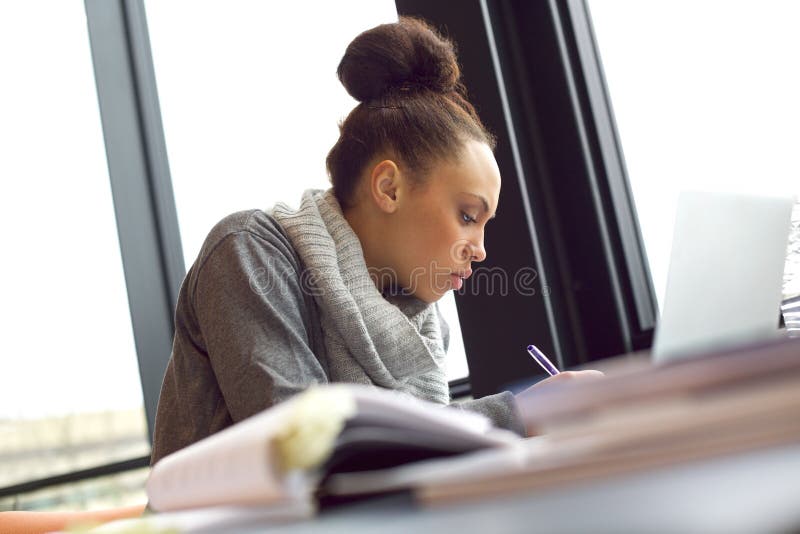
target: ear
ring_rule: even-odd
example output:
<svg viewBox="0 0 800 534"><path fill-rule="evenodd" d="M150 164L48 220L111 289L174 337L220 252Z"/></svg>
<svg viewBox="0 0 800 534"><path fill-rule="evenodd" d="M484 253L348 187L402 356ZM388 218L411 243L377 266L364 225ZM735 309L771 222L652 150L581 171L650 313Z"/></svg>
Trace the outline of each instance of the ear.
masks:
<svg viewBox="0 0 800 534"><path fill-rule="evenodd" d="M391 160L383 160L376 165L373 169L370 176L370 191L372 199L380 210L386 213L393 213L397 208L398 195L402 182L402 175L396 163Z"/></svg>

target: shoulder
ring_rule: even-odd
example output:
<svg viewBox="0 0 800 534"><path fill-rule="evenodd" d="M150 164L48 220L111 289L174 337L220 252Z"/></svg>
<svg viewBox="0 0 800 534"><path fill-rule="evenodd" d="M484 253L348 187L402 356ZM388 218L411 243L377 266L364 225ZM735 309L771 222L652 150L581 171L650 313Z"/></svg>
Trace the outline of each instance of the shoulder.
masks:
<svg viewBox="0 0 800 534"><path fill-rule="evenodd" d="M253 209L233 213L225 217L215 224L204 241L198 260L212 253L214 249L218 247L220 243L232 236L252 237L279 245L287 246L291 248L291 244L285 231L270 214L262 210Z"/></svg>
<svg viewBox="0 0 800 534"><path fill-rule="evenodd" d="M285 231L275 219L268 213L262 210L246 210L230 214L222 219L211 229L202 246L195 265L199 268L213 255L219 255L221 249L228 252L236 252L259 255L266 253L272 256L277 255L293 263L299 263L299 258Z"/></svg>
<svg viewBox="0 0 800 534"><path fill-rule="evenodd" d="M189 276L192 292L196 286L198 279L210 270L220 275L224 273L244 272L250 274L267 270L281 273L284 277L291 272L299 276L302 271L301 261L285 231L270 214L262 210L254 209L233 213L223 218L211 229L202 246L199 255L190 270Z"/></svg>

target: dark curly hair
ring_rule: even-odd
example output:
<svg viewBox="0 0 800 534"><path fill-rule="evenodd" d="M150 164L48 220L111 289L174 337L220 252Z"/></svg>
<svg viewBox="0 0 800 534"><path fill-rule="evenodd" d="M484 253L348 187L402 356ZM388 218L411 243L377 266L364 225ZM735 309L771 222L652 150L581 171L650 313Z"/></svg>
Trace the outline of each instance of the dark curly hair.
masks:
<svg viewBox="0 0 800 534"><path fill-rule="evenodd" d="M495 139L486 129L466 96L453 43L420 19L401 17L397 23L383 24L360 34L349 45L337 69L337 75L349 94L360 102L340 124L340 137L327 156L326 164L337 200L345 207L350 206L358 180L365 166L381 151L390 151L417 181L422 181L425 173L435 162L455 159L466 141L475 140L485 143L494 149Z"/></svg>

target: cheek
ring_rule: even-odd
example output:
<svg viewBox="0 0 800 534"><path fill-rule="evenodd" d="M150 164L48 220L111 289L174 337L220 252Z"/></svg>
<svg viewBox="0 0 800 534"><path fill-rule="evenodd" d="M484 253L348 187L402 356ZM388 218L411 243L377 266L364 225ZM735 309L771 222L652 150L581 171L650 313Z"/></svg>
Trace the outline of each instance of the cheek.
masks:
<svg viewBox="0 0 800 534"><path fill-rule="evenodd" d="M419 244L418 250L423 253L428 261L434 261L449 267L454 261L458 261L456 257L459 242L464 240L458 222L446 217L438 217L430 218L418 227L416 238Z"/></svg>

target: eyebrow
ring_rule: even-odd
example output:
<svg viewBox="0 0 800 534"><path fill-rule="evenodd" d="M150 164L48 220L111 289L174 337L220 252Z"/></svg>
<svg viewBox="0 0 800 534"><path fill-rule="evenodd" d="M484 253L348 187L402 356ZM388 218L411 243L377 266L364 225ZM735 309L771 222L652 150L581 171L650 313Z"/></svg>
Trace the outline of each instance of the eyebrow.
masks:
<svg viewBox="0 0 800 534"><path fill-rule="evenodd" d="M477 198L482 202L485 213L489 213L489 206L488 202L483 196L467 192L464 192L464 194ZM497 215L496 211L494 214L489 217L489 219L494 219Z"/></svg>

